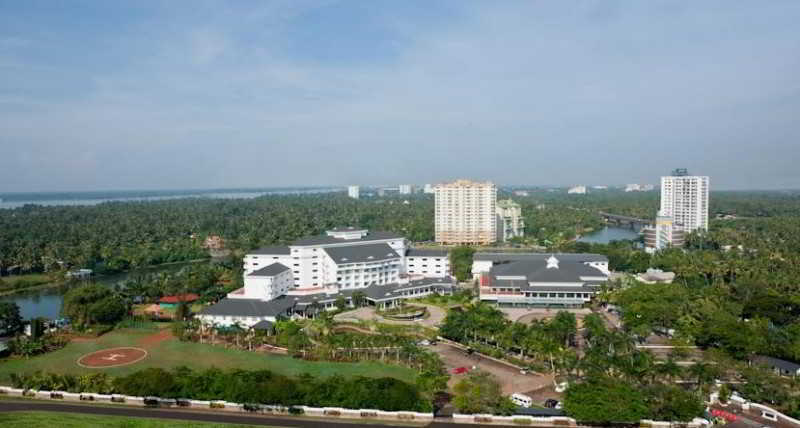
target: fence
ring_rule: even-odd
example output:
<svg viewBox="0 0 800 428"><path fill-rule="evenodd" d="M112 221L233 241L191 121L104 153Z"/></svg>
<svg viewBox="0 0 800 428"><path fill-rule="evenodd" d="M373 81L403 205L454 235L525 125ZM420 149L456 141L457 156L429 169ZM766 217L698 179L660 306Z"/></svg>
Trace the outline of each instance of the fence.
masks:
<svg viewBox="0 0 800 428"><path fill-rule="evenodd" d="M157 397L142 397L119 395L110 395L90 393L73 393L62 391L26 390L4 386L0 386L0 395L62 401L88 401L133 406L177 408L208 409L223 411L281 415L296 415L301 414L314 417L391 420L428 422L434 419L433 413L426 413L406 411L385 411L373 409L350 409L334 407L317 408L306 406L289 406L235 403L218 400L212 401L177 399L164 399Z"/></svg>

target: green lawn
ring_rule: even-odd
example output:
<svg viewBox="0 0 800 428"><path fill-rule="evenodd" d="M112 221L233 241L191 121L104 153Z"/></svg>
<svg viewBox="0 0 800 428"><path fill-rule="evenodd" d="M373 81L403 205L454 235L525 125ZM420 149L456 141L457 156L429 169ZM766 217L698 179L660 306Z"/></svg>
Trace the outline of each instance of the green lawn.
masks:
<svg viewBox="0 0 800 428"><path fill-rule="evenodd" d="M143 343L143 339L154 334L153 330L124 329L111 332L98 338L79 342L73 341L64 348L54 352L30 358L8 358L0 361L0 383L7 383L10 373L25 373L39 370L48 372L82 374L91 373L102 370L114 376L126 375L138 370L149 367L158 367L168 369L181 365L197 368L216 367L226 369L232 368L249 369L268 369L281 374L292 376L307 373L317 376L327 376L338 374L345 376L392 377L406 381L414 381L416 374L412 369L374 362L356 363L314 362L278 355L268 355L191 342L181 342L173 338L153 344ZM132 365L105 369L95 369L83 368L76 364L77 359L88 352L121 346L141 347L148 351L148 356L143 360Z"/></svg>
<svg viewBox="0 0 800 428"><path fill-rule="evenodd" d="M55 412L9 412L0 414L0 426L10 428L48 428L52 427L67 428L101 427L124 428L190 428L194 427L203 428L222 428L249 427L253 425L238 425L211 423L191 421L177 421L161 419L141 418L100 415L89 415Z"/></svg>

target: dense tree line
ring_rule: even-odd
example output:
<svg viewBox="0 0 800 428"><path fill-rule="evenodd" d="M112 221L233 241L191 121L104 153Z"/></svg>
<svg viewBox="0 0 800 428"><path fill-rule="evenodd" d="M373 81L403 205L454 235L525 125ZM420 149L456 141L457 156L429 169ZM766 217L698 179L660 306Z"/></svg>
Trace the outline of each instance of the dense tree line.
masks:
<svg viewBox="0 0 800 428"><path fill-rule="evenodd" d="M332 227L346 224L399 233L414 241L430 241L434 238L433 215L433 198L429 195L414 195L403 198L393 197L355 200L340 194L317 194L313 195L273 195L250 199L186 199L145 202L113 202L90 206L33 206L0 210L0 271L29 272L55 271L69 267L89 267L101 272L116 272L152 265L207 257L207 251L202 246L205 237L213 234L223 236L228 247L244 251L267 245L288 243L302 236L321 233ZM657 210L658 201L657 192L626 193L615 190L581 195L566 195L554 192L535 192L529 197L514 197L522 206L530 242L558 249L575 236L604 226L597 211L606 211L651 219ZM787 192L713 192L711 196L711 213L732 214L745 217L797 215L800 210L800 194Z"/></svg>
<svg viewBox="0 0 800 428"><path fill-rule="evenodd" d="M393 378L344 377L336 375L320 379L307 374L292 378L266 370L253 371L209 369L198 371L185 367L179 367L169 371L159 368L142 369L127 376L113 378L104 374L85 375L57 374L37 372L30 374L12 375L11 380L15 387L21 388L75 392L113 393L136 396L152 396L204 400L223 400L231 402L290 406L295 405L304 405L316 407L342 407L356 409L364 408L391 411L407 410L414 411L432 411L432 403L422 396L416 386Z"/></svg>
<svg viewBox="0 0 800 428"><path fill-rule="evenodd" d="M335 226L356 225L374 230L394 231L416 241L433 240L433 199L429 196L409 196L410 204L403 204L404 199L391 198L355 200L339 194L268 196L252 199L190 199L147 202L115 202L89 206L26 206L21 208L0 210L0 271L17 265L22 273L60 269L63 265L94 268L101 272L114 272L168 262L182 261L207 257L207 253L202 247L204 237L213 234L222 236L230 248L248 250L267 245L288 243L303 236L321 233Z"/></svg>

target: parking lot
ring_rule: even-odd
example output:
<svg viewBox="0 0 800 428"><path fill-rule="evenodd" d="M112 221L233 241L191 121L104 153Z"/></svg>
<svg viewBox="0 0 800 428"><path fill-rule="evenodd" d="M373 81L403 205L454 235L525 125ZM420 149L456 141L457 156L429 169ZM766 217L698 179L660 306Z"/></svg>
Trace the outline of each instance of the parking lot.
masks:
<svg viewBox="0 0 800 428"><path fill-rule="evenodd" d="M438 354L451 376L448 386L452 387L468 374L452 374L453 370L460 367L466 367L471 371L473 367L491 373L497 378L501 385L503 393L509 395L515 392L529 393L553 385L552 376L548 374L542 375L529 373L522 375L518 369L475 354L469 355L462 349L445 343L438 343L428 348Z"/></svg>

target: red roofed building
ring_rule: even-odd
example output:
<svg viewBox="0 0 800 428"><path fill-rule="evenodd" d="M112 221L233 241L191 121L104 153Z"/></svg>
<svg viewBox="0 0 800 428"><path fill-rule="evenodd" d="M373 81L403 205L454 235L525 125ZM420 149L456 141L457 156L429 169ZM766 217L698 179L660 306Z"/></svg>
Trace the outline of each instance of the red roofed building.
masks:
<svg viewBox="0 0 800 428"><path fill-rule="evenodd" d="M159 305L166 308L169 307L174 307L180 302L191 303L199 299L198 295L191 293L187 293L189 294L184 294L168 296L165 296L159 299Z"/></svg>

